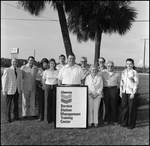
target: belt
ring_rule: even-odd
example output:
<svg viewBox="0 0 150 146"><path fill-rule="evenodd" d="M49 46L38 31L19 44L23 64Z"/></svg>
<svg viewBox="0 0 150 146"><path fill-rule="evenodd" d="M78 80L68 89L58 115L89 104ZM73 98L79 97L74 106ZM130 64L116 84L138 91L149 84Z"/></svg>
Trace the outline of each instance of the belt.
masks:
<svg viewBox="0 0 150 146"><path fill-rule="evenodd" d="M80 84L61 84L64 86L80 86Z"/></svg>
<svg viewBox="0 0 150 146"><path fill-rule="evenodd" d="M117 86L106 86L108 87L103 87L106 88L117 88Z"/></svg>

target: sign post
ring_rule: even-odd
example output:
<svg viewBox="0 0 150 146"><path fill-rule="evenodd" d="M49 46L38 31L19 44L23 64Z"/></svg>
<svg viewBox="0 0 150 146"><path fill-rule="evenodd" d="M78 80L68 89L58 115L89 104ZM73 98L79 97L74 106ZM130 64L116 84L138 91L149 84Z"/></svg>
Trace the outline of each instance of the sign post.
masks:
<svg viewBox="0 0 150 146"><path fill-rule="evenodd" d="M88 90L87 86L57 86L56 93L56 121L55 128L87 128L87 119L88 117L87 113L88 99L87 101Z"/></svg>

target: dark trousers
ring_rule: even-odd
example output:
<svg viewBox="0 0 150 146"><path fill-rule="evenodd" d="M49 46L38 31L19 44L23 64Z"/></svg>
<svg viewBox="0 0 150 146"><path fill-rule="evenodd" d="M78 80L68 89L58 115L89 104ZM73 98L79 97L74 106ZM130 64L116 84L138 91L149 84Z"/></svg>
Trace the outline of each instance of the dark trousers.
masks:
<svg viewBox="0 0 150 146"><path fill-rule="evenodd" d="M38 110L38 118L42 120L44 119L44 90L40 87L37 85L37 96Z"/></svg>
<svg viewBox="0 0 150 146"><path fill-rule="evenodd" d="M7 95L6 98L6 119L7 121L11 121L11 104L13 99L14 107L13 111L14 117L15 118L17 118L15 119L19 118L19 112L18 103L19 95L17 90L16 89L16 93L12 95Z"/></svg>
<svg viewBox="0 0 150 146"><path fill-rule="evenodd" d="M45 104L44 117L44 121L48 122L49 123L55 121L55 110L56 104L55 106L56 102L56 85L45 85L45 90L44 94L45 98L44 101L45 99Z"/></svg>
<svg viewBox="0 0 150 146"><path fill-rule="evenodd" d="M104 92L104 96L105 110L104 122L109 122L113 121L114 122L118 122L118 107L119 107L118 103L119 99L117 86L113 87L110 87L112 88L106 87L104 87L103 92Z"/></svg>
<svg viewBox="0 0 150 146"><path fill-rule="evenodd" d="M136 102L136 95L135 93L135 97L132 99L129 98L130 94L122 93L121 107L120 120L120 125L124 127L126 126L130 128L134 128L136 124L137 111Z"/></svg>

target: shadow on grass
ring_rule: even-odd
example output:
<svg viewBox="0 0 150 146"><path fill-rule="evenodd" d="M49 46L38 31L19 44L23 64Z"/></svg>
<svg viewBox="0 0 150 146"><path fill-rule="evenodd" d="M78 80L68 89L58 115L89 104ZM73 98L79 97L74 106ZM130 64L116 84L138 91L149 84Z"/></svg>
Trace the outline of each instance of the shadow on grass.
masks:
<svg viewBox="0 0 150 146"><path fill-rule="evenodd" d="M142 127L149 126L149 98L147 95L148 98L143 98L143 94L138 94L137 99L137 116L136 127Z"/></svg>

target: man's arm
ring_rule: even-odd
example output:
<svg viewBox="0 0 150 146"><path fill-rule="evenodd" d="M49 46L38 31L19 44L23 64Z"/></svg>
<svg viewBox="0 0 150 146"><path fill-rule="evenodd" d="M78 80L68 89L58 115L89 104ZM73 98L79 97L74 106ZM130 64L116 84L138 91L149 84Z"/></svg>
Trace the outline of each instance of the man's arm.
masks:
<svg viewBox="0 0 150 146"><path fill-rule="evenodd" d="M2 89L3 95L6 95L8 90L8 84L9 78L8 69L4 69L4 70L2 78Z"/></svg>

